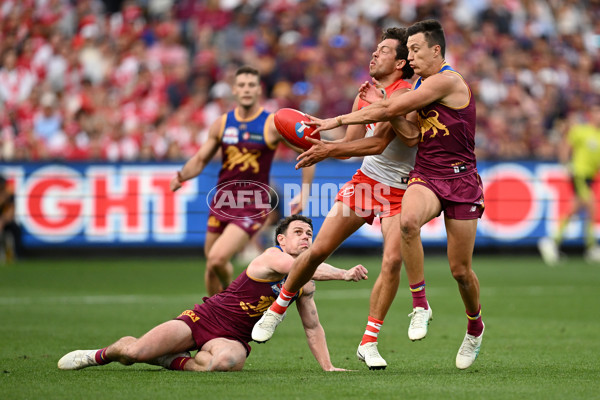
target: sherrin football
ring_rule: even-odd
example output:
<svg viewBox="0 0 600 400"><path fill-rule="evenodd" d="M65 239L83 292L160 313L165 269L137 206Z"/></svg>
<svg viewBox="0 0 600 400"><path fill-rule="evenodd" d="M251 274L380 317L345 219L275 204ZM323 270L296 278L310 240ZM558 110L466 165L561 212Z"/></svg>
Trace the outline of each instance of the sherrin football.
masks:
<svg viewBox="0 0 600 400"><path fill-rule="evenodd" d="M305 114L297 110L289 108L284 108L276 111L274 118L275 127L286 140L291 144L305 150L309 149L313 144L304 139L307 135L315 139L320 139L320 135L319 133L312 135L316 127L306 125L305 123L310 121L309 117Z"/></svg>

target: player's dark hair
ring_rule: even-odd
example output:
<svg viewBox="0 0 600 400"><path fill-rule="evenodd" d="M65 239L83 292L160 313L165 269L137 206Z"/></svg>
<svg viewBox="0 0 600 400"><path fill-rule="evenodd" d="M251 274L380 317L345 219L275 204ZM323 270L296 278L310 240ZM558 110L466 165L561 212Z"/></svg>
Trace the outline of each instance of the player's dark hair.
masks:
<svg viewBox="0 0 600 400"><path fill-rule="evenodd" d="M275 241L276 245L280 244L277 239L278 234L285 234L291 222L299 220L308 224L312 229L313 227L311 219L302 215L298 214L294 214L283 219L279 222L276 228L275 235Z"/></svg>
<svg viewBox="0 0 600 400"><path fill-rule="evenodd" d="M249 74L254 75L258 77L260 77L260 73L259 72L256 68L246 65L239 67L236 71L235 75L236 77L242 74Z"/></svg>
<svg viewBox="0 0 600 400"><path fill-rule="evenodd" d="M430 19L418 22L410 26L407 30L408 37L414 35L418 33L423 33L425 37L427 43L430 48L435 45L440 45L441 49L441 54L444 59L445 57L445 47L446 47L444 31L440 23L437 20Z"/></svg>
<svg viewBox="0 0 600 400"><path fill-rule="evenodd" d="M406 45L408 36L406 28L391 27L383 31L381 38L382 41L386 39L394 39L398 41L398 44L396 48L396 60L404 60L406 61L405 65L402 69L403 74L402 77L404 79L410 79L415 74L412 68L409 64L407 59L408 55L408 49Z"/></svg>

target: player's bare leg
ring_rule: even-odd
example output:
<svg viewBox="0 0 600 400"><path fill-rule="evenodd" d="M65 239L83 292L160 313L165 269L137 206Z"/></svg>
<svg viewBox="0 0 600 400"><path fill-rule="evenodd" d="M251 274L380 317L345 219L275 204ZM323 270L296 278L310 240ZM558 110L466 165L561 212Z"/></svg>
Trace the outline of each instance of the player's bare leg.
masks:
<svg viewBox="0 0 600 400"><path fill-rule="evenodd" d="M208 295L211 296L224 290L232 281L234 269L231 260L235 254L243 249L250 239L248 234L239 227L233 224L229 224L221 234L207 232L205 243L206 266L205 277L205 284Z"/></svg>
<svg viewBox="0 0 600 400"><path fill-rule="evenodd" d="M109 361L117 361L125 365L136 363L146 363L157 364L155 360L161 356L182 353L195 346L190 329L184 321L176 320L171 320L157 326L138 339L130 337L124 337L106 348L106 356Z"/></svg>
<svg viewBox="0 0 600 400"><path fill-rule="evenodd" d="M424 280L424 254L420 234L420 228L440 213L441 205L435 194L430 190L422 185L416 184L412 184L407 189L402 202L401 225L401 230L402 244L401 248L406 270L408 280L411 285Z"/></svg>
<svg viewBox="0 0 600 400"><path fill-rule="evenodd" d="M452 275L457 282L460 294L464 304L468 319L467 333L457 355L456 366L461 369L468 368L476 359L480 349L484 327L481 317L481 307L479 299L480 290L478 278L472 268L472 256L474 247L477 225L477 220L457 220L445 218L445 222L448 239L448 258Z"/></svg>
<svg viewBox="0 0 600 400"><path fill-rule="evenodd" d="M371 291L369 314L375 318L383 320L387 314L391 305L394 300L399 287L402 262L402 257L398 247L401 242L400 219L400 214L395 215L381 220L381 225L384 241L384 247L381 271Z"/></svg>
<svg viewBox="0 0 600 400"><path fill-rule="evenodd" d="M294 293L298 292L312 277L318 265L333 253L342 242L365 223L364 219L356 214L350 207L341 202L336 201L329 212L312 245L300 255L296 259L278 298L255 325L252 332L252 339L259 343L265 342L271 338L277 326L281 322Z"/></svg>
<svg viewBox="0 0 600 400"><path fill-rule="evenodd" d="M69 353L61 358L58 363L58 368L67 370L80 369L87 367L102 365L115 361L119 362L124 365L130 365L136 363L147 363L170 368L171 362L178 357L189 357L187 350L195 346L190 329L184 322L177 320L171 320L157 326L138 339L131 336L123 337L104 349L92 350L77 350Z"/></svg>
<svg viewBox="0 0 600 400"><path fill-rule="evenodd" d="M387 363L379 353L377 348L378 342L378 335L388 311L396 295L400 281L400 275L402 260L401 254L398 248L401 239L400 228L400 213L390 217L381 219L381 225L384 241L384 247L381 271L374 284L370 298L369 316L366 329L360 344L357 350L357 356L360 360L365 362L370 369L386 369Z"/></svg>
<svg viewBox="0 0 600 400"><path fill-rule="evenodd" d="M427 334L429 322L432 318L432 311L425 297L424 289L425 285L424 270L424 255L420 232L422 226L440 213L441 205L436 195L426 187L418 184L414 184L409 186L403 198L401 218L401 247L407 276L413 297L413 312L409 314L411 320L408 330L408 338L414 341L423 339Z"/></svg>
<svg viewBox="0 0 600 400"><path fill-rule="evenodd" d="M476 275L472 268L472 256L474 247L477 224L477 220L457 220L445 218L445 221L448 239L447 251L451 272L458 285L460 293L466 309L468 313L476 313L479 309L479 283Z"/></svg>
<svg viewBox="0 0 600 400"><path fill-rule="evenodd" d="M246 349L239 341L222 338L213 339L206 343L193 359L186 363L184 369L188 371L218 371L222 372L233 371L241 371L244 365L247 357Z"/></svg>

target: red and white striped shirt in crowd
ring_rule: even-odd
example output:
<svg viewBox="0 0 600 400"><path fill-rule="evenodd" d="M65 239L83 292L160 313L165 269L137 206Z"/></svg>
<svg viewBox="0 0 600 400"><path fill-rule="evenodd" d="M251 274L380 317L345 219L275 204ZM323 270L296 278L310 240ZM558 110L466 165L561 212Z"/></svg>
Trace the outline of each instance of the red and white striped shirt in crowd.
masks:
<svg viewBox="0 0 600 400"><path fill-rule="evenodd" d="M13 106L25 101L29 96L33 88L37 81L36 76L29 70L23 67L17 67L10 70L0 69L0 101L8 105Z"/></svg>

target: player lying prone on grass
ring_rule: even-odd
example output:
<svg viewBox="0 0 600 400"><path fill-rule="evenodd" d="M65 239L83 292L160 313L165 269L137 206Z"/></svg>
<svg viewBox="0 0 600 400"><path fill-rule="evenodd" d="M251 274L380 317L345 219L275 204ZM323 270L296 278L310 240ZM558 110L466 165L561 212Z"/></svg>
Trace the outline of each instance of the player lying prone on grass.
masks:
<svg viewBox="0 0 600 400"><path fill-rule="evenodd" d="M138 339L130 336L123 337L108 347L97 350L76 350L65 355L58 362L58 369L73 370L117 361L122 364L145 363L162 366L168 369L194 371L237 371L242 369L250 352L251 331L254 325L277 297L295 258L312 245L312 223L310 219L299 215L293 215L282 220L276 230L276 240L278 246L267 249L250 263L245 271L224 291L209 298L204 298L204 303L182 313L177 318L157 326ZM344 371L332 365L323 328L320 324L314 299L315 284L311 280L300 292L296 302L311 351L324 371ZM358 281L367 278L367 269L360 264L346 271L324 263L319 266L312 278L316 280L335 280ZM189 356L191 350L199 350L194 357Z"/></svg>

